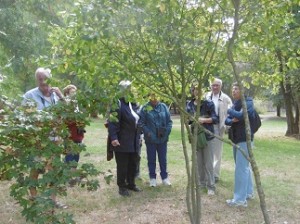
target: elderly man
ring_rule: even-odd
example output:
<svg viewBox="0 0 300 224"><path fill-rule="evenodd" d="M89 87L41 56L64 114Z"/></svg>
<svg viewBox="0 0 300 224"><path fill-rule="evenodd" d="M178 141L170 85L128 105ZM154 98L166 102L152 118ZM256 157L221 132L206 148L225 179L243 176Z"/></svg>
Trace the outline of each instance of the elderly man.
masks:
<svg viewBox="0 0 300 224"><path fill-rule="evenodd" d="M227 116L227 109L231 107L232 103L232 101L229 96L224 93L221 91L222 87L222 80L217 78L215 78L211 84L211 92L210 92L206 94L206 98L212 100L215 106L215 111L217 115L219 118L219 122L218 124L214 124L214 133L219 136L222 137L224 136L226 126L225 125L225 120ZM223 147L223 142L216 138L214 138L212 143L214 162L214 172L215 182L218 182L220 178L220 172L221 162Z"/></svg>
<svg viewBox="0 0 300 224"><path fill-rule="evenodd" d="M23 97L24 98L23 102L24 106L28 101L33 100L36 104L36 106L38 110L42 110L57 103L60 100L64 100L63 95L59 89L58 87L51 87L46 81L46 80L51 78L51 70L49 69L43 68L41 67L36 70L35 75L36 81L38 86L26 92ZM34 169L32 169L30 173L30 178L37 180L39 175L42 171ZM64 208L68 207L56 201L56 197L54 194L50 196L54 202L56 207ZM31 199L34 200L37 195L37 191L35 187L32 187L28 190L30 190ZM51 140L56 141L58 137L51 137ZM51 162L49 163L51 167Z"/></svg>
<svg viewBox="0 0 300 224"><path fill-rule="evenodd" d="M29 100L29 99L33 100L37 104L37 108L38 110L42 110L45 108L55 104L60 100L63 100L63 95L60 90L56 87L52 87L48 84L46 82L47 79L51 78L51 73L50 69L41 68L41 67L36 70L35 75L36 81L38 86L30 90L23 95L24 99L23 103Z"/></svg>

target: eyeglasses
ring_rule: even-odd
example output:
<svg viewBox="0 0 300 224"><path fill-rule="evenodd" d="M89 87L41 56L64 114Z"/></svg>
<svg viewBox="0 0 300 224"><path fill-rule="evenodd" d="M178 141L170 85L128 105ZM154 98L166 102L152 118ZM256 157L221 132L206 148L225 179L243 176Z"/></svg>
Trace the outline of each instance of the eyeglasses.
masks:
<svg viewBox="0 0 300 224"><path fill-rule="evenodd" d="M211 87L219 87L221 85L217 84L212 84Z"/></svg>

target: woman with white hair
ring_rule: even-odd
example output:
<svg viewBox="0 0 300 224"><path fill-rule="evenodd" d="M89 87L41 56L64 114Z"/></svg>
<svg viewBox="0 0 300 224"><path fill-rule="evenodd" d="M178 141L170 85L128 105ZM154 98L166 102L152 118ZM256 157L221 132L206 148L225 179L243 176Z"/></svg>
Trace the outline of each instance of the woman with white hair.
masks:
<svg viewBox="0 0 300 224"><path fill-rule="evenodd" d="M136 171L138 164L139 159L140 141L140 134L138 131L137 125L139 118L138 113L137 115L138 106L137 104L129 101L129 97L131 94L131 82L127 80L124 80L119 83L119 87L121 92L122 97L118 101L118 105L116 110L112 111L108 124L108 130L110 138L111 143L115 156L117 167L117 184L119 188L119 194L122 196L130 196L128 189L136 192L140 192L142 190L136 186L135 181L135 177ZM116 118L112 114L116 112Z"/></svg>

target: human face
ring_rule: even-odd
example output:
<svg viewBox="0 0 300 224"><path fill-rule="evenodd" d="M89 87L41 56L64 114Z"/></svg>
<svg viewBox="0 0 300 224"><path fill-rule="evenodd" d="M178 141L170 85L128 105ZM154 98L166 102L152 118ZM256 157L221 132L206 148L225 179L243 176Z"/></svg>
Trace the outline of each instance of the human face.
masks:
<svg viewBox="0 0 300 224"><path fill-rule="evenodd" d="M155 93L151 93L149 96L149 100L152 105L156 105L157 104L159 100Z"/></svg>
<svg viewBox="0 0 300 224"><path fill-rule="evenodd" d="M193 89L193 94L196 99L198 99L198 89L197 88L199 87L195 87L194 91Z"/></svg>
<svg viewBox="0 0 300 224"><path fill-rule="evenodd" d="M69 94L67 94L71 97L75 96L76 94L76 89L72 88L69 90Z"/></svg>
<svg viewBox="0 0 300 224"><path fill-rule="evenodd" d="M44 96L48 96L50 95L50 91L51 89L50 85L46 83L46 81L47 77L45 75L41 74L40 73L37 77L37 82L39 90L41 91Z"/></svg>
<svg viewBox="0 0 300 224"><path fill-rule="evenodd" d="M221 87L222 87L220 82L218 81L214 81L211 85L211 90L215 95L220 93L221 89Z"/></svg>
<svg viewBox="0 0 300 224"><path fill-rule="evenodd" d="M237 100L241 98L240 90L238 86L233 86L232 89L232 95L233 99Z"/></svg>

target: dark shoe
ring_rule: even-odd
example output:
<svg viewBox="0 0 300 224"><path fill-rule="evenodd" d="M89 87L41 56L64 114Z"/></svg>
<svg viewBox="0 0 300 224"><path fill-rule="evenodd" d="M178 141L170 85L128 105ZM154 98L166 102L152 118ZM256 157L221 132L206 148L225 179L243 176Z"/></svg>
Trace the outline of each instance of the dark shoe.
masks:
<svg viewBox="0 0 300 224"><path fill-rule="evenodd" d="M131 186L127 186L127 190L128 189L135 192L141 192L142 190L136 186L132 187Z"/></svg>
<svg viewBox="0 0 300 224"><path fill-rule="evenodd" d="M119 190L119 194L122 196L126 197L130 196L129 191L125 188L120 188Z"/></svg>

